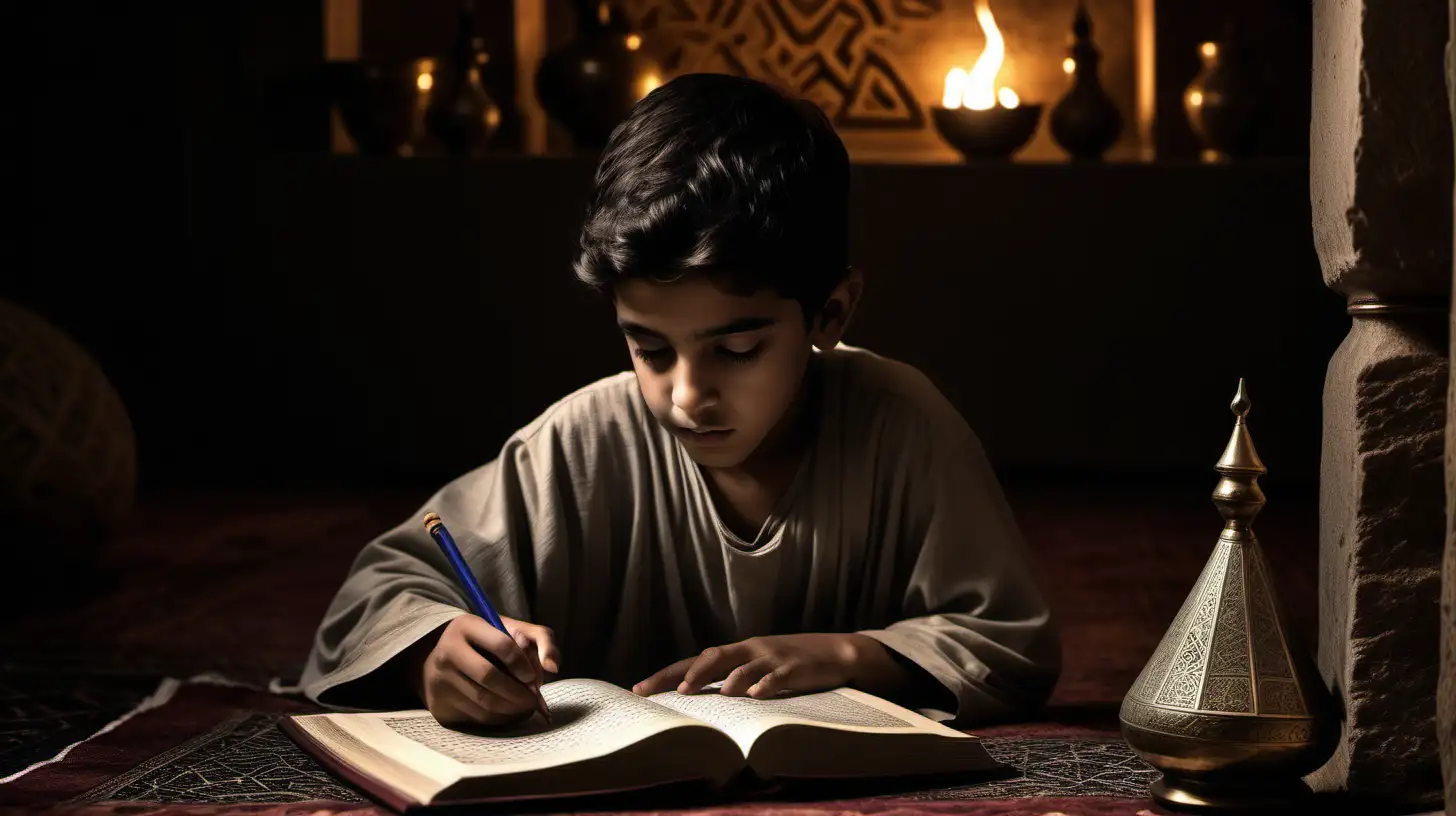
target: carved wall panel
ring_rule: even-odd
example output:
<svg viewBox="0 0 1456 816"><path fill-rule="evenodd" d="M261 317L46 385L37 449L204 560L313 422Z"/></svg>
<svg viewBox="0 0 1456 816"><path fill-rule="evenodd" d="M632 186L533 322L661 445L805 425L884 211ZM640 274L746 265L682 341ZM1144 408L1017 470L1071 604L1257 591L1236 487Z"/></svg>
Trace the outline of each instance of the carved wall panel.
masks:
<svg viewBox="0 0 1456 816"><path fill-rule="evenodd" d="M970 70L986 42L971 0L626 0L623 5L671 76L706 71L749 76L781 85L825 108L856 160L954 160L957 156L938 138L926 112L941 101L946 73L954 65ZM1037 135L1019 158L1057 160L1063 156L1046 131L1049 111L1068 86L1062 66L1077 0L991 0L990 7L1007 48L996 85L1012 88L1025 103L1039 102L1048 107ZM1103 53L1101 77L1123 113L1126 125L1115 155L1135 155L1138 143L1138 114L1135 109L1134 0L1090 0L1095 39Z"/></svg>

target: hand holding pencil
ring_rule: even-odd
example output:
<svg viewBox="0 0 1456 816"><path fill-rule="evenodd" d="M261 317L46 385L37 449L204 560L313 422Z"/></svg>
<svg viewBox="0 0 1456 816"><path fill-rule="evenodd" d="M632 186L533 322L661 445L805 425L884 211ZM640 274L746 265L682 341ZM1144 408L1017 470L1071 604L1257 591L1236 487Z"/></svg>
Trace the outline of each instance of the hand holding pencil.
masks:
<svg viewBox="0 0 1456 816"><path fill-rule="evenodd" d="M460 721L493 724L512 722L537 710L549 725L552 719L540 689L546 671L558 672L558 658L551 631L545 627L499 616L468 566L438 515L431 513L425 517L425 525L451 565L475 616L460 616L450 623L434 644L422 644L413 675L422 700L441 723Z"/></svg>

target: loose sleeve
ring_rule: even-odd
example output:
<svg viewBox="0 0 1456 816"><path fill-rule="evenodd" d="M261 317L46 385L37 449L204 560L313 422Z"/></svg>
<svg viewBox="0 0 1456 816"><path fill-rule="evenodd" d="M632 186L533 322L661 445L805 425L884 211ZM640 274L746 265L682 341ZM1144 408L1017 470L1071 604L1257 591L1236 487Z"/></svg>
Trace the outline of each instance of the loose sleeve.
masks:
<svg viewBox="0 0 1456 816"><path fill-rule="evenodd" d="M386 709L421 705L404 679L389 663L414 643L468 610L467 600L446 558L421 522L426 511L439 513L498 613L555 627L577 614L590 619L590 610L573 610L568 604L574 568L567 554L584 547L580 530L609 530L608 498L593 491L590 446L548 429L511 437L495 460L452 481L433 495L415 515L366 545L357 556L319 626L300 681L305 696L335 709ZM563 648L563 674L572 656Z"/></svg>
<svg viewBox="0 0 1456 816"><path fill-rule="evenodd" d="M1060 640L1055 621L1033 580L1018 527L978 439L972 435L961 444L927 452L928 480L918 486L927 500L924 522L914 525L919 542L901 542L912 546L901 619L884 628L862 632L916 664L946 688L955 699L955 712L928 711L934 719L953 719L964 726L1024 717L1047 699L1061 671Z"/></svg>

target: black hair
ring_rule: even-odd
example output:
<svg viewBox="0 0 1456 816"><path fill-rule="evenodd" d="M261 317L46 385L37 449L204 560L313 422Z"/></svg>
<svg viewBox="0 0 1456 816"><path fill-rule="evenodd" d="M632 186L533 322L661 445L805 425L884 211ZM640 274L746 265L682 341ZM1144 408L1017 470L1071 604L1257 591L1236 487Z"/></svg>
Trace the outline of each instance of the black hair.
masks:
<svg viewBox="0 0 1456 816"><path fill-rule="evenodd" d="M848 217L849 161L845 147L821 109L756 80L719 74L688 74L669 81L642 99L612 134L598 165L574 267L578 279L608 295L615 283L629 278L668 282L690 272L706 273L731 291L745 294L767 287L802 304L806 321L812 320L848 272Z"/></svg>

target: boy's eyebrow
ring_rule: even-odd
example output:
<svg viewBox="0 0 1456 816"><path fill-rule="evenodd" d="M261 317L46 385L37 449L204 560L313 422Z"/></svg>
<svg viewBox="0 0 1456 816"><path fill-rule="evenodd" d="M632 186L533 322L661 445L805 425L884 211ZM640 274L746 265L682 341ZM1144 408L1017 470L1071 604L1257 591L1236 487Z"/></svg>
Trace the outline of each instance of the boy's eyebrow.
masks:
<svg viewBox="0 0 1456 816"><path fill-rule="evenodd" d="M695 340L753 331L773 325L778 321L771 317L746 317L697 333ZM631 321L619 320L618 323L621 330L631 336L658 339L666 339L661 333Z"/></svg>

